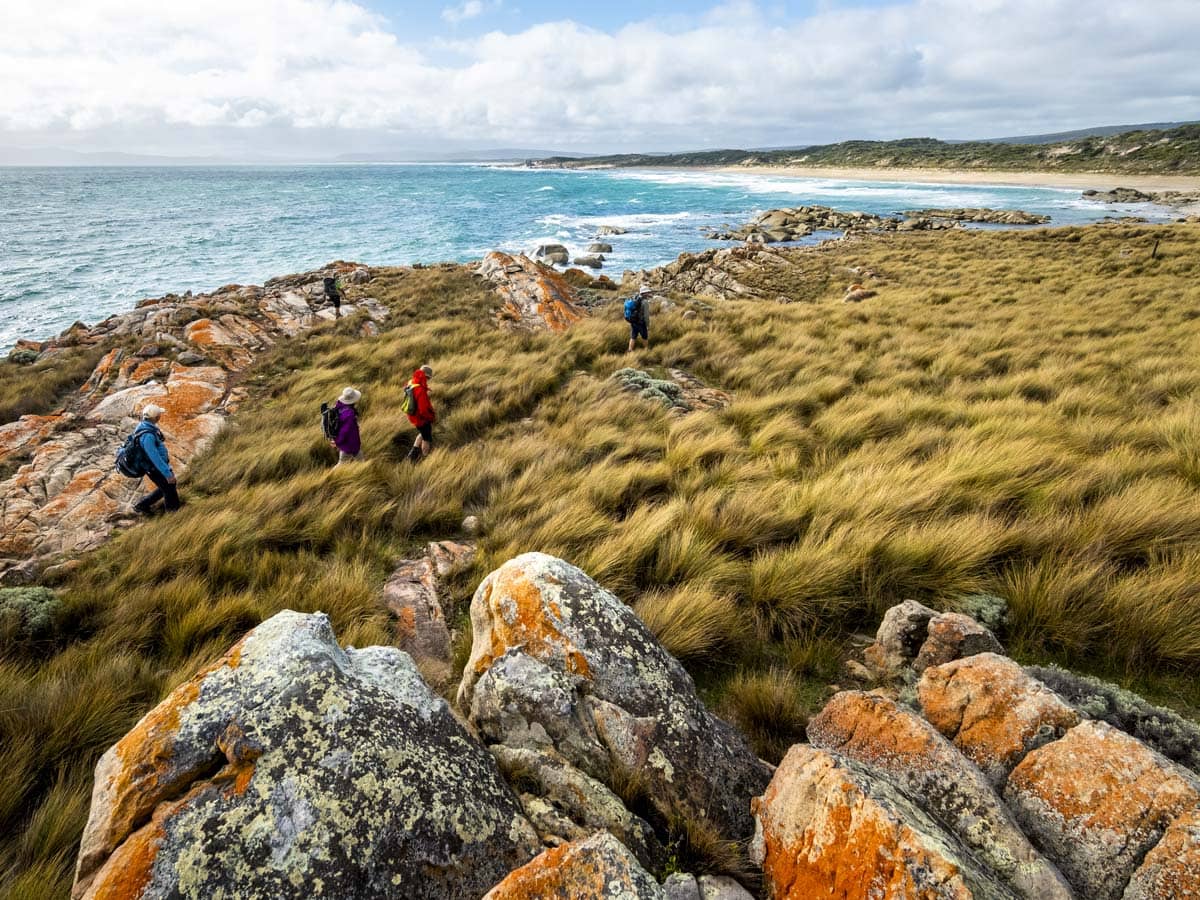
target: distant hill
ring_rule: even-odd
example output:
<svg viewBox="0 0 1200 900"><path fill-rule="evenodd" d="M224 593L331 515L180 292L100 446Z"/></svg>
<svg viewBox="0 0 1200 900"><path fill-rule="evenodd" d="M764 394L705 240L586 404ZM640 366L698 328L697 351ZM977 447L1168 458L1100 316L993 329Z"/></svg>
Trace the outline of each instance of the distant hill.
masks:
<svg viewBox="0 0 1200 900"><path fill-rule="evenodd" d="M766 166L880 168L932 168L1010 171L1051 171L1131 174L1200 174L1200 123L1162 129L1136 130L1107 135L1092 135L1070 140L1050 142L1013 143L1003 140L955 142L926 138L912 138L889 141L851 141L792 150L722 150L669 154L631 154L578 158L554 157L534 162L533 166L570 168L603 166L616 167Z"/></svg>
<svg viewBox="0 0 1200 900"><path fill-rule="evenodd" d="M1186 122L1150 123L1135 125L1120 125L1100 126L1056 133L982 139L988 143L1027 144L1042 144L1066 142L1091 137L1099 137L1123 134L1136 131L1165 131L1188 125L1200 124L1194 121Z"/></svg>

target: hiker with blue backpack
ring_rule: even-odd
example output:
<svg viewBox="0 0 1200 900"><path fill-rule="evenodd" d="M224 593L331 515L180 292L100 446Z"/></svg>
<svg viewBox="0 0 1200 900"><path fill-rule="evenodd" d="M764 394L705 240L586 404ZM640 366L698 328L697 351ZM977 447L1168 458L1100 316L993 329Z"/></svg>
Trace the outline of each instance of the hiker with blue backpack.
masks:
<svg viewBox="0 0 1200 900"><path fill-rule="evenodd" d="M338 452L338 465L351 460L363 460L356 405L361 398L361 392L351 387L346 387L332 407L322 403L321 408L322 431L325 437Z"/></svg>
<svg viewBox="0 0 1200 900"><path fill-rule="evenodd" d="M146 516L155 514L157 504L161 501L166 512L180 509L176 478L170 465L168 452L163 435L157 424L164 410L155 404L149 404L143 408L140 422L117 453L117 468L124 476L136 478L149 478L156 489L133 505L134 512Z"/></svg>
<svg viewBox="0 0 1200 900"><path fill-rule="evenodd" d="M624 301L624 318L631 326L631 334L627 352L633 352L635 348L635 343L638 338L642 338L648 348L649 302L651 291L647 285L642 284L635 296L628 298Z"/></svg>

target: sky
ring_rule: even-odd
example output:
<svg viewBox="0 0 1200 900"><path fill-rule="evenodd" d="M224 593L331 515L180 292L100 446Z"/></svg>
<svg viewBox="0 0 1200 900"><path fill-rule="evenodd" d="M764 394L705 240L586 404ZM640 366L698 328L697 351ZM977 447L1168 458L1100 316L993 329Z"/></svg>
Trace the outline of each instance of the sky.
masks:
<svg viewBox="0 0 1200 900"><path fill-rule="evenodd" d="M472 149L523 148L581 153L804 145L842 140L926 136L957 139L1051 132L1098 125L1200 120L1200 0L820 0L777 2L675 0L654 4L609 0L577 6L546 0L455 0L421 3L382 0L0 0L0 147L47 147L190 156L330 158L347 153L428 154Z"/></svg>

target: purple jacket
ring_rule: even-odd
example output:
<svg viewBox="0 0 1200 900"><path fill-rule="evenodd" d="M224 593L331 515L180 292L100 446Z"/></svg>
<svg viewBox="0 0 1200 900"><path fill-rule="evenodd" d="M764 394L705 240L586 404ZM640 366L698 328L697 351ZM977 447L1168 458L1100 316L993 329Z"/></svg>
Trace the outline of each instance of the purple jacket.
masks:
<svg viewBox="0 0 1200 900"><path fill-rule="evenodd" d="M334 442L338 450L351 455L355 455L360 452L361 444L356 412L353 406L344 404L340 400L335 403L339 418L339 425L337 435Z"/></svg>

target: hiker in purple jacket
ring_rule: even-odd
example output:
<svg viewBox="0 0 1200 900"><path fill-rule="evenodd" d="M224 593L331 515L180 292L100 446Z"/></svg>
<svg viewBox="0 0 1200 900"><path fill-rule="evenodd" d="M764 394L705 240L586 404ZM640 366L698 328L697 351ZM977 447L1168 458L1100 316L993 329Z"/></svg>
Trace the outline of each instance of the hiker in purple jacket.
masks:
<svg viewBox="0 0 1200 900"><path fill-rule="evenodd" d="M339 452L338 465L349 460L362 460L361 442L355 405L361 398L361 392L351 387L346 387L335 404L338 415L339 423L336 438L330 442Z"/></svg>

